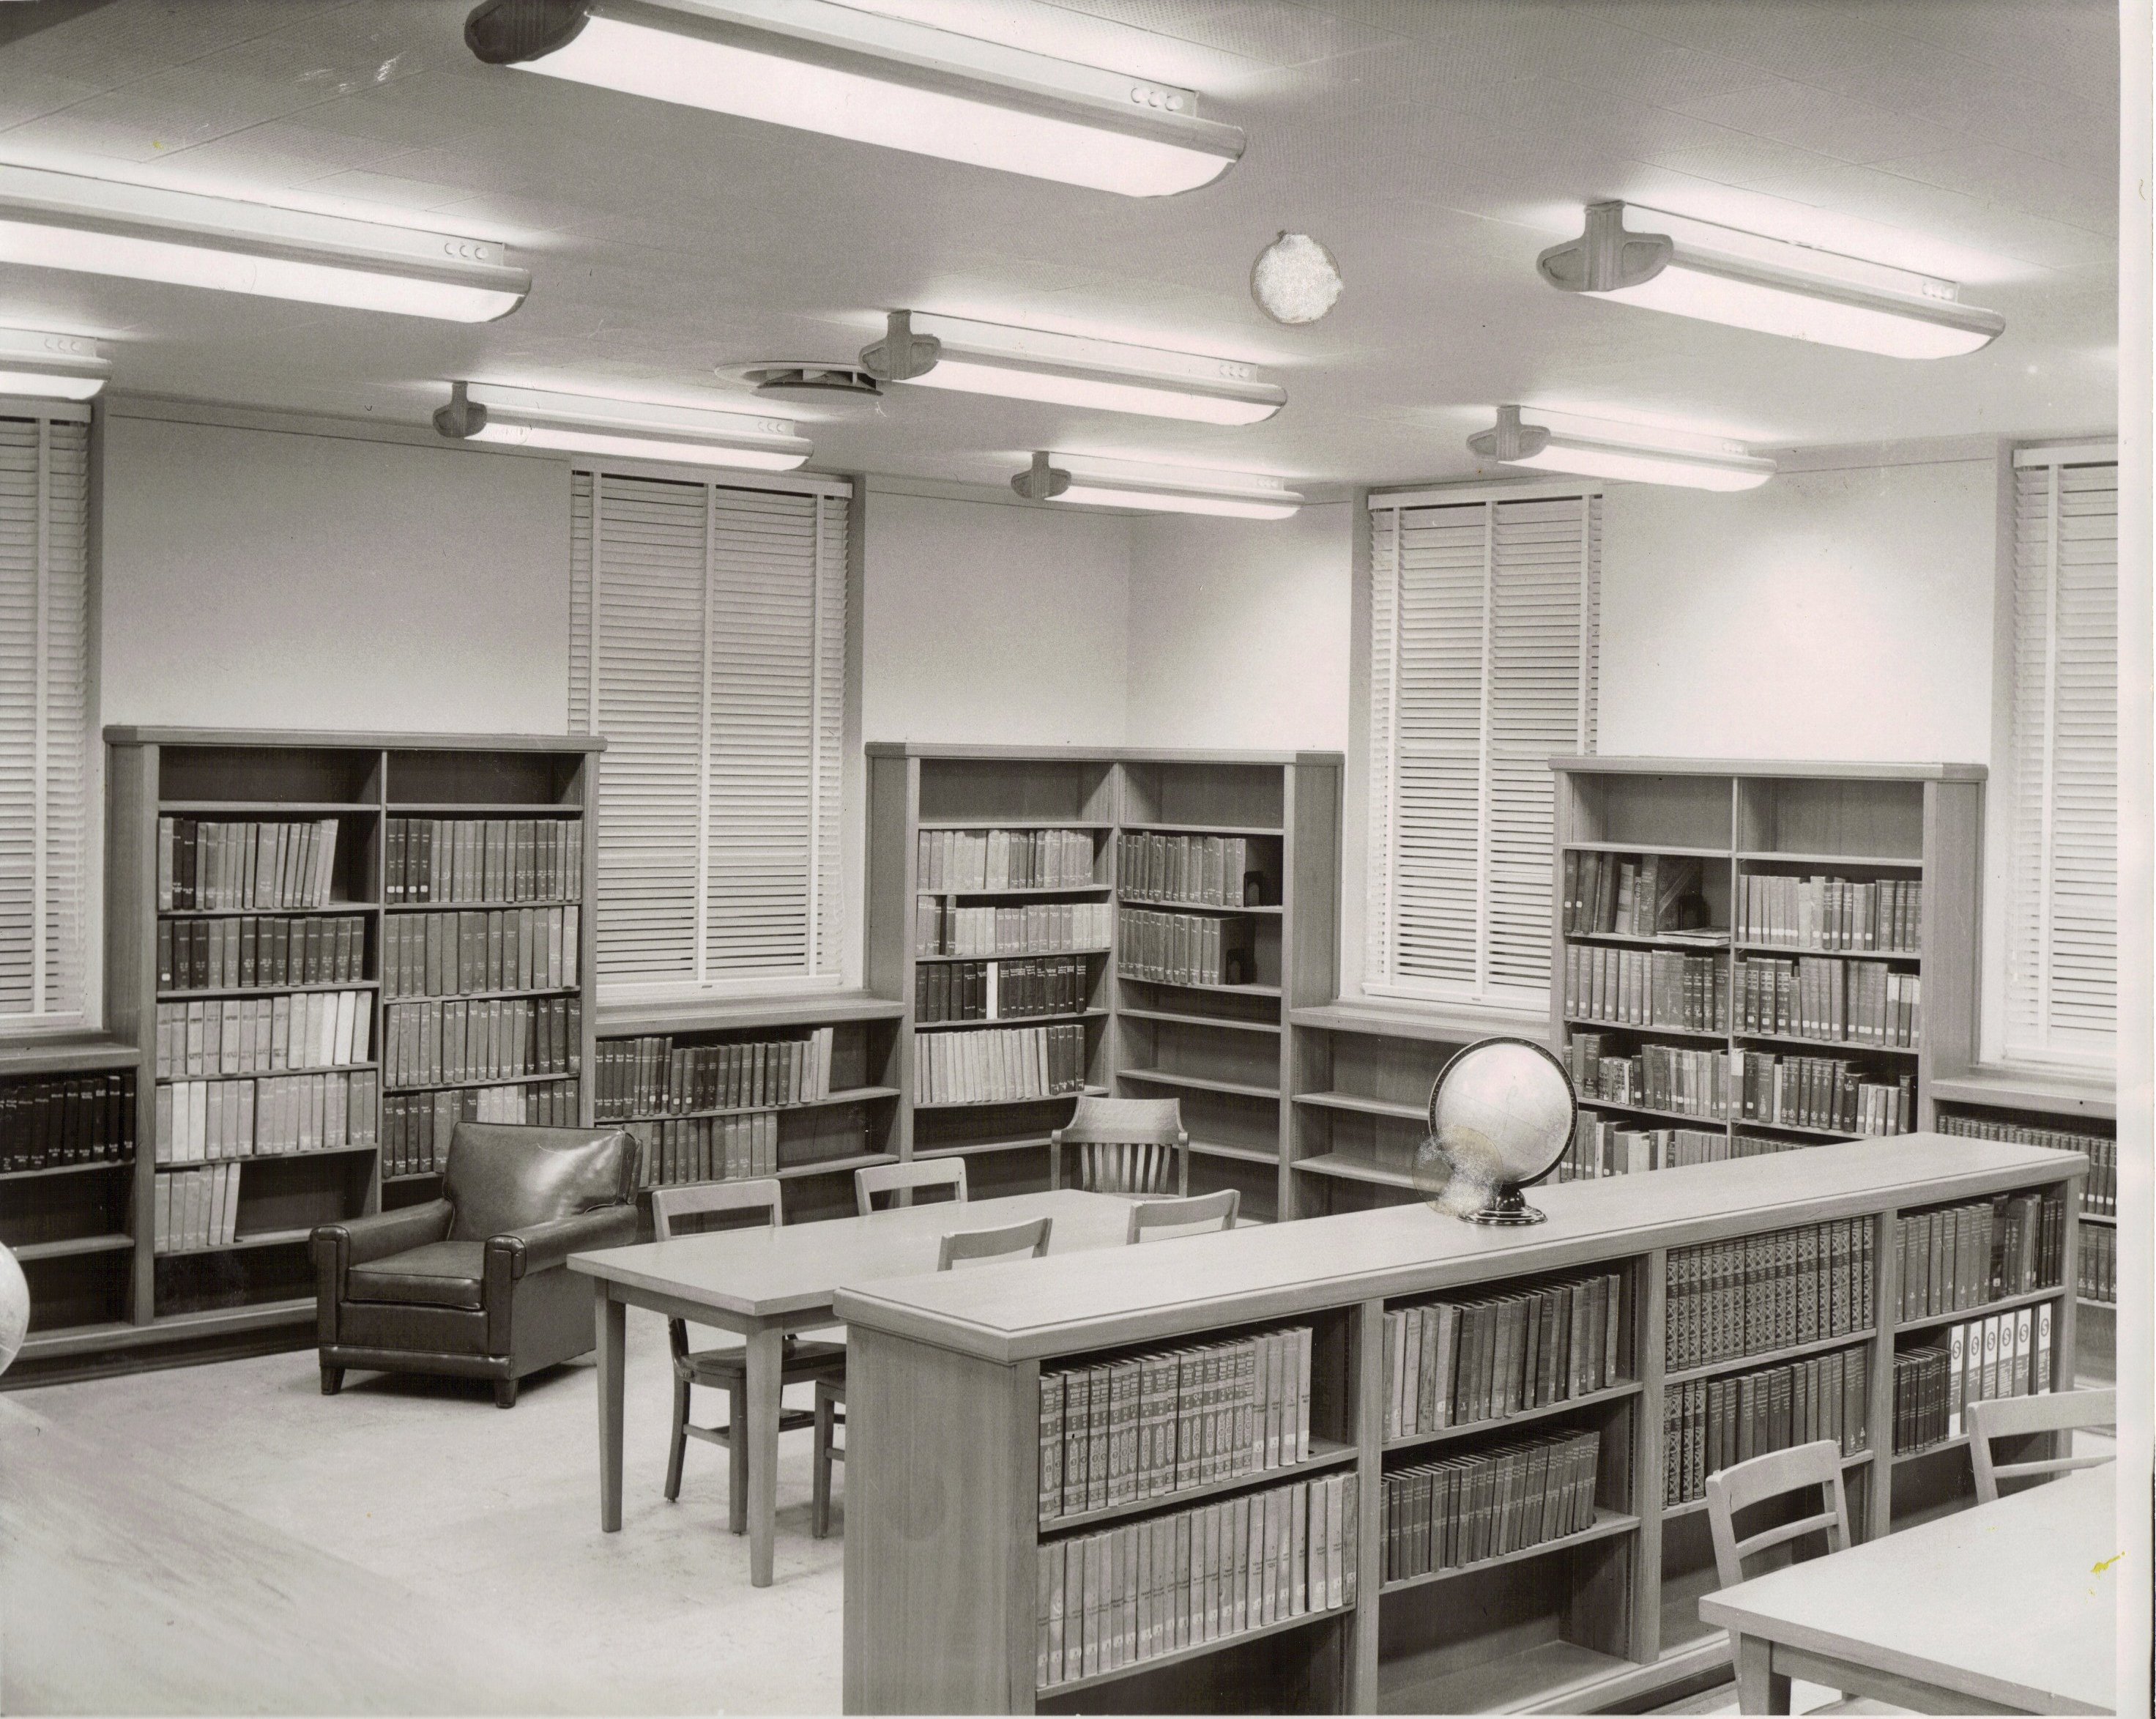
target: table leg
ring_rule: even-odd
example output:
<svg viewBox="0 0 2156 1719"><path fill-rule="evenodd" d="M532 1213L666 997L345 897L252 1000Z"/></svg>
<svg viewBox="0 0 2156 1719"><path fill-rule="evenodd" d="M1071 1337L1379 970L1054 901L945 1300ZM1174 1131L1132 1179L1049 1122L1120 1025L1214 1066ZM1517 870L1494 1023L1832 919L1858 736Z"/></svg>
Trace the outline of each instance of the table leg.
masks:
<svg viewBox="0 0 2156 1719"><path fill-rule="evenodd" d="M1732 1655L1736 1668L1740 1713L1746 1715L1789 1715L1791 1709L1791 1680L1788 1675L1777 1673L1772 1669L1772 1644L1767 1639L1732 1633Z"/></svg>
<svg viewBox="0 0 2156 1719"><path fill-rule="evenodd" d="M603 1532L619 1532L622 1518L624 1377L625 1304L609 1296L608 1283L594 1279L594 1311L598 1362L598 1400L601 1525Z"/></svg>
<svg viewBox="0 0 2156 1719"><path fill-rule="evenodd" d="M746 1340L747 1422L742 1439L748 1465L748 1520L752 1585L767 1588L773 1582L776 1485L782 1395L783 1333L775 1327L749 1332Z"/></svg>

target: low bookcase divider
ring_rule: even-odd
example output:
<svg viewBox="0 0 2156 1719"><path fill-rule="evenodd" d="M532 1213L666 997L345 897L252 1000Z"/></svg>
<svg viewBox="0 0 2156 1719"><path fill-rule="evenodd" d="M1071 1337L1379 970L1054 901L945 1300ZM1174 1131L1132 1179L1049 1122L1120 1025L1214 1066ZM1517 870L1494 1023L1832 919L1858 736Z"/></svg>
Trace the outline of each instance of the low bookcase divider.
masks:
<svg viewBox="0 0 2156 1719"><path fill-rule="evenodd" d="M2024 1388L2072 1384L2074 1295L2058 1270L2071 1256L2084 1157L2020 1144L1914 1135L1537 1189L1550 1222L1523 1230L1477 1229L1411 1203L1114 1251L1081 1253L840 1290L835 1308L850 1328L844 1705L849 1712L1633 1711L1727 1661L1727 1639L1697 1615L1715 1576L1700 1483L1712 1465L1822 1435L1841 1441L1855 1531L1866 1538L1974 1498L1965 1443L1922 1421L1903 1378L1946 1325L2041 1314L2051 1342L2027 1361ZM1905 1312L1902 1247L1959 1235L1966 1278L1930 1280L1931 1313ZM1911 1444L1939 1453L1917 1509L1896 1506ZM1979 1270L1974 1237L1995 1249Z"/></svg>

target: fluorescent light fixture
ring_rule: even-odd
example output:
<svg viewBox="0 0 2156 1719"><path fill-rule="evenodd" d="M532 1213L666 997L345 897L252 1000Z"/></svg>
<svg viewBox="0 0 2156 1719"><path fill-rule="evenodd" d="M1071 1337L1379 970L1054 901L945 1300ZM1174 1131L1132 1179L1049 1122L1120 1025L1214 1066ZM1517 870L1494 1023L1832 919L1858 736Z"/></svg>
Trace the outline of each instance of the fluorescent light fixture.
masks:
<svg viewBox="0 0 2156 1719"><path fill-rule="evenodd" d="M1469 437L1467 445L1476 455L1512 465L1609 479L1724 491L1754 489L1775 475L1775 462L1749 454L1740 444L1712 435L1654 428L1563 413L1536 411L1537 423L1522 423L1521 407L1498 407L1496 428Z"/></svg>
<svg viewBox="0 0 2156 1719"><path fill-rule="evenodd" d="M530 288L530 275L507 264L501 244L234 200L13 166L0 167L0 261L465 322L492 321L517 307Z"/></svg>
<svg viewBox="0 0 2156 1719"><path fill-rule="evenodd" d="M1916 272L1635 206L1648 231L1625 230L1626 204L1614 200L1587 206L1583 237L1542 252L1537 264L1543 278L1561 290L1794 338L1907 359L1935 359L1973 352L1994 340L2006 326L1998 313L1961 304L1956 283Z"/></svg>
<svg viewBox="0 0 2156 1719"><path fill-rule="evenodd" d="M813 449L789 421L726 412L591 397L491 384L453 383L450 403L434 414L435 428L445 437L497 445L694 464L767 470L788 470L802 465Z"/></svg>
<svg viewBox="0 0 2156 1719"><path fill-rule="evenodd" d="M1278 519L1293 516L1304 500L1275 477L1207 469L1163 466L1152 462L1081 455L1036 453L1028 470L1013 476L1013 489L1029 499L1111 508L1201 514L1250 519Z"/></svg>
<svg viewBox="0 0 2156 1719"><path fill-rule="evenodd" d="M468 16L465 39L480 60L641 96L966 163L1137 197L1172 195L1212 182L1240 157L1244 138L1239 128L1198 117L1194 93L820 0L485 0Z"/></svg>
<svg viewBox="0 0 2156 1719"><path fill-rule="evenodd" d="M0 328L0 396L75 401L90 400L104 388L113 367L103 346L95 340L74 336Z"/></svg>
<svg viewBox="0 0 2156 1719"><path fill-rule="evenodd" d="M1255 367L1246 363L944 316L896 310L890 314L886 339L862 350L861 366L880 382L911 382L924 387L1224 425L1248 424L1272 417L1286 403L1285 389L1257 378Z"/></svg>

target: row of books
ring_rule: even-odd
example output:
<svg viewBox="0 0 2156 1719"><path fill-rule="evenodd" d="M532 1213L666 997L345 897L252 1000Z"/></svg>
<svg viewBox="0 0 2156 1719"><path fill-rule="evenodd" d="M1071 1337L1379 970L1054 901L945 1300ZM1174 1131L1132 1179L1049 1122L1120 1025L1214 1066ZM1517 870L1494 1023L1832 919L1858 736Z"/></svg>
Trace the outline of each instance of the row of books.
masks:
<svg viewBox="0 0 2156 1719"><path fill-rule="evenodd" d="M1568 1040L1566 1061L1578 1094L1620 1105L1668 1111L1712 1120L1726 1119L1729 1115L1734 1058L1729 1051L1645 1044L1633 1055L1606 1055L1602 1053L1606 1034L1574 1032Z"/></svg>
<svg viewBox="0 0 2156 1719"><path fill-rule="evenodd" d="M916 953L926 956L989 957L1084 952L1106 947L1109 936L1111 906L1107 901L1034 902L1019 906L963 907L928 896L916 901Z"/></svg>
<svg viewBox="0 0 2156 1719"><path fill-rule="evenodd" d="M917 833L916 889L924 891L987 891L1037 888L1075 888L1095 883L1096 845L1093 832L1070 829L923 829Z"/></svg>
<svg viewBox="0 0 2156 1719"><path fill-rule="evenodd" d="M479 1081L518 1079L534 1075L578 1075L581 1070L582 998L572 996L536 998L444 1000L388 1005L385 1011L383 1068L388 1086L405 1089Z"/></svg>
<svg viewBox="0 0 2156 1719"><path fill-rule="evenodd" d="M2114 1306L2117 1301L2117 1230L2112 1227L2087 1226L2077 1230L2076 1293L2085 1300Z"/></svg>
<svg viewBox="0 0 2156 1719"><path fill-rule="evenodd" d="M1553 1179L1563 1182L1676 1168L1806 1148L1818 1142L1689 1128L1641 1128L1595 1117L1584 1111L1577 1120L1571 1145L1558 1166Z"/></svg>
<svg viewBox="0 0 2156 1719"><path fill-rule="evenodd" d="M158 1173L152 1210L153 1252L159 1254L231 1245L235 1240L240 1167L235 1162Z"/></svg>
<svg viewBox="0 0 2156 1719"><path fill-rule="evenodd" d="M486 1088L465 1087L414 1094L385 1094L382 1101L382 1169L385 1177L437 1172L444 1167L456 1122L462 1121L567 1127L579 1125L578 1082L572 1080Z"/></svg>
<svg viewBox="0 0 2156 1719"><path fill-rule="evenodd" d="M1943 1134L2039 1146L2050 1149L2084 1152L2090 1159L2092 1167L2083 1183L2081 1211L2097 1215L2115 1217L2118 1208L2118 1170L2117 1142L2113 1137L2091 1131L2041 1126L1967 1116L1940 1115L1936 1122L1937 1131Z"/></svg>
<svg viewBox="0 0 2156 1719"><path fill-rule="evenodd" d="M0 1173L58 1167L74 1163L132 1162L136 1147L136 1084L132 1070L0 1081Z"/></svg>
<svg viewBox="0 0 2156 1719"><path fill-rule="evenodd" d="M600 1039L596 1049L595 1117L602 1122L709 1111L761 1109L811 1101L830 1096L835 1029L824 1026L785 1039L679 1045L669 1035Z"/></svg>
<svg viewBox="0 0 2156 1719"><path fill-rule="evenodd" d="M562 818L425 818L392 817L385 824L384 900L388 904L555 901L579 899L583 892L583 821Z"/></svg>
<svg viewBox="0 0 2156 1719"><path fill-rule="evenodd" d="M1342 1609L1356 1604L1358 1479L1348 1474L1300 1481L1040 1545L1037 1553L1036 1680L1043 1691L1306 1616Z"/></svg>
<svg viewBox="0 0 2156 1719"><path fill-rule="evenodd" d="M1147 901L1219 906L1259 905L1267 898L1263 872L1251 866L1248 838L1129 831L1118 837L1117 873L1118 892L1125 901Z"/></svg>
<svg viewBox="0 0 2156 1719"><path fill-rule="evenodd" d="M1086 1063L1084 1027L1074 1024L919 1035L916 1040L916 1104L947 1104L1019 1101L1079 1091L1084 1087Z"/></svg>
<svg viewBox="0 0 2156 1719"><path fill-rule="evenodd" d="M1917 974L1897 972L1880 962L1829 957L1801 957L1792 960L1756 959L1738 961L1735 991L1739 1031L1907 1048L1917 1046L1921 1029L1921 980Z"/></svg>
<svg viewBox="0 0 2156 1719"><path fill-rule="evenodd" d="M1122 976L1158 983L1232 986L1256 983L1255 921L1245 916L1197 916L1125 907L1119 911L1119 972Z"/></svg>
<svg viewBox="0 0 2156 1719"><path fill-rule="evenodd" d="M160 1080L349 1066L370 1061L374 997L368 991L350 990L157 1004L153 1056L154 1075Z"/></svg>
<svg viewBox="0 0 2156 1719"><path fill-rule="evenodd" d="M1666 1369L1673 1373L1747 1356L1869 1331L1873 1322L1874 1228L1867 1219L1842 1219L1669 1251L1667 1267L1665 1345Z"/></svg>
<svg viewBox="0 0 2156 1719"><path fill-rule="evenodd" d="M1845 1059L1783 1055L1750 1051L1741 1053L1738 1116L1746 1121L1809 1127L1866 1137L1890 1136L1912 1131L1916 1113L1914 1074L1907 1070L1890 1078L1867 1078L1872 1071Z"/></svg>
<svg viewBox="0 0 2156 1719"><path fill-rule="evenodd" d="M1868 1350L1860 1346L1740 1374L1689 1382L1671 1387L1665 1396L1665 1504L1676 1505L1702 1498L1707 1475L1754 1457L1820 1440L1835 1442L1844 1456L1857 1455L1870 1448L1868 1412Z"/></svg>
<svg viewBox="0 0 2156 1719"><path fill-rule="evenodd" d="M767 1111L720 1117L669 1119L642 1122L633 1131L640 1145L639 1187L646 1188L775 1176L778 1170L778 1112Z"/></svg>
<svg viewBox="0 0 2156 1719"><path fill-rule="evenodd" d="M1045 1526L1059 1520L1301 1462L1308 1458L1312 1328L1299 1326L1227 1341L1149 1352L1088 1367L1047 1370L1040 1376L1039 1521Z"/></svg>
<svg viewBox="0 0 2156 1719"><path fill-rule="evenodd" d="M1568 850L1563 859L1563 921L1567 935L1607 934L1650 936L1703 926L1702 862L1696 857L1646 854L1636 860L1602 852Z"/></svg>
<svg viewBox="0 0 2156 1719"><path fill-rule="evenodd" d="M182 1081L158 1085L154 1100L153 1142L157 1163L182 1163L221 1157L280 1155L376 1143L379 1110L377 1075L372 1070L213 1081Z"/></svg>
<svg viewBox="0 0 2156 1719"><path fill-rule="evenodd" d="M1087 966L1083 957L1068 956L978 962L944 962L921 963L916 967L916 1023L1004 1019L1082 1013L1086 1005Z"/></svg>
<svg viewBox="0 0 2156 1719"><path fill-rule="evenodd" d="M312 910L331 904L339 827L335 818L306 821L208 822L179 817L161 817L158 821L157 887L160 911Z"/></svg>
<svg viewBox="0 0 2156 1719"><path fill-rule="evenodd" d="M1966 1409L1975 1402L2047 1393L2055 1374L2051 1306L2045 1303L1958 1324L1929 1343L1897 1352L1894 1360L1895 1414L1894 1448L1897 1454L1916 1451L1961 1435L1967 1430Z"/></svg>
<svg viewBox="0 0 2156 1719"><path fill-rule="evenodd" d="M1728 1017L1727 983L1724 958L1713 955L1688 955L1677 951L1623 948L1568 943L1564 951L1563 995L1567 1018L1710 1032L1726 1031Z"/></svg>
<svg viewBox="0 0 2156 1719"><path fill-rule="evenodd" d="M1384 1475L1384 1580L1408 1580L1440 1570L1460 1568L1584 1532L1594 1526L1599 1434L1588 1430L1543 1432L1427 1461Z"/></svg>
<svg viewBox="0 0 2156 1719"><path fill-rule="evenodd" d="M1857 880L1826 875L1804 877L1751 875L1739 878L1734 924L1739 942L1823 951L1862 951L1916 954L1920 953L1923 885L1917 880Z"/></svg>
<svg viewBox="0 0 2156 1719"><path fill-rule="evenodd" d="M384 922L382 972L386 994L393 997L439 996L515 990L573 988L578 985L580 908L568 906L390 916Z"/></svg>
<svg viewBox="0 0 2156 1719"><path fill-rule="evenodd" d="M159 920L154 941L160 991L264 988L352 983L367 978L365 921L358 916L336 916L298 919L263 916L187 921Z"/></svg>
<svg viewBox="0 0 2156 1719"><path fill-rule="evenodd" d="M1385 1316L1383 1436L1389 1439L1505 1416L1604 1389L1617 1381L1622 1281L1614 1273L1597 1275L1473 1300L1387 1310Z"/></svg>
<svg viewBox="0 0 2156 1719"><path fill-rule="evenodd" d="M2056 1193L2004 1195L1898 1218L1896 1237L1901 1286L1899 1316L1907 1321L1964 1310L2059 1283L2064 1258L2065 1203Z"/></svg>

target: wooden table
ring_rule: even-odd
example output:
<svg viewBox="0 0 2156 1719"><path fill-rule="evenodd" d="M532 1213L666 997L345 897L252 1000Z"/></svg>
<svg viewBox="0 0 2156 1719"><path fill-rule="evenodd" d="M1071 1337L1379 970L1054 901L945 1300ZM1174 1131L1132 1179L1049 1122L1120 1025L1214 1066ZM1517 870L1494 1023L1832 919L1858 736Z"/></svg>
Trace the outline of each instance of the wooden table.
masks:
<svg viewBox="0 0 2156 1719"><path fill-rule="evenodd" d="M996 1228L1050 1216L1051 1254L1125 1245L1132 1203L1125 1198L1066 1190L954 1204L941 1202L791 1227L743 1229L575 1255L567 1265L594 1280L598 1355L601 1525L604 1532L619 1531L622 1506L625 1309L631 1306L742 1334L746 1340L749 1537L752 1585L772 1583L783 1336L788 1332L833 1324L833 1297L842 1285L934 1272L943 1234Z"/></svg>
<svg viewBox="0 0 2156 1719"><path fill-rule="evenodd" d="M1743 1713L1788 1714L1792 1676L1928 1713L2110 1713L2115 1710L2115 1626L2119 1545L2114 1519L2114 1466L2084 1470L1842 1552L1770 1573L1700 1599L1702 1619L1730 1630Z"/></svg>

